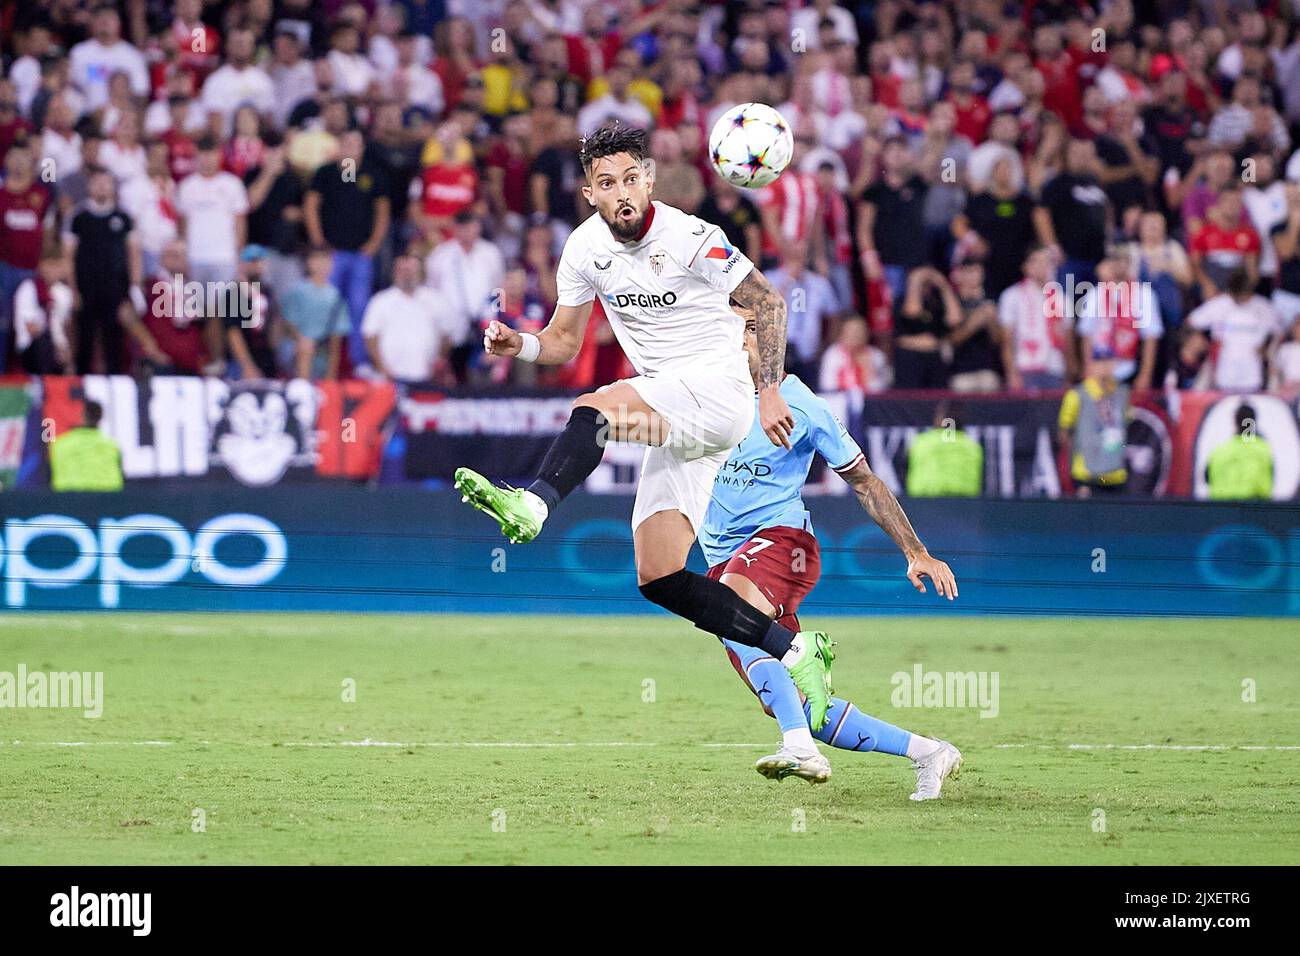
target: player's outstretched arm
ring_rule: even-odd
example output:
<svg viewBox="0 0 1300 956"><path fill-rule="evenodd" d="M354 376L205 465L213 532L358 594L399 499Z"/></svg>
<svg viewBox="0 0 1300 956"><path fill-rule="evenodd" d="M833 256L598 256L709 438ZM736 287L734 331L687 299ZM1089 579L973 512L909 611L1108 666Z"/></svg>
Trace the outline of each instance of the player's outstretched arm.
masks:
<svg viewBox="0 0 1300 956"><path fill-rule="evenodd" d="M791 448L790 438L794 429L794 419L786 402L779 390L784 373L787 313L785 303L777 291L758 269L754 268L731 293L732 299L755 314L757 341L760 361L759 384L759 415L762 428L773 444Z"/></svg>
<svg viewBox="0 0 1300 956"><path fill-rule="evenodd" d="M550 323L535 336L540 347L540 353L533 359L537 364L552 365L564 364L575 358L580 349L593 306L593 300L578 306L557 306ZM497 320L491 320L484 332L484 351L489 354L513 357L519 355L524 345L523 335Z"/></svg>
<svg viewBox="0 0 1300 956"><path fill-rule="evenodd" d="M951 600L959 596L954 575L946 563L930 555L917 536L896 497L882 480L872 472L863 460L841 475L853 489L863 507L875 522L884 530L903 552L908 562L907 576L920 593L924 593L926 589L922 579L927 576L933 581L938 594Z"/></svg>

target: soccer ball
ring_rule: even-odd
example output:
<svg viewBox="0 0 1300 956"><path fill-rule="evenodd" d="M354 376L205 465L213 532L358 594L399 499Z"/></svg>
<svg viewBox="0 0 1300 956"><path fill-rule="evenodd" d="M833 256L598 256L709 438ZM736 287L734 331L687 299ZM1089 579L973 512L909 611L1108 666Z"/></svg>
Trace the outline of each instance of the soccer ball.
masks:
<svg viewBox="0 0 1300 956"><path fill-rule="evenodd" d="M750 188L765 186L776 180L791 160L794 146L791 127L776 109L761 103L746 103L731 108L715 124L710 135L709 145L711 161L721 176L734 185Z"/></svg>

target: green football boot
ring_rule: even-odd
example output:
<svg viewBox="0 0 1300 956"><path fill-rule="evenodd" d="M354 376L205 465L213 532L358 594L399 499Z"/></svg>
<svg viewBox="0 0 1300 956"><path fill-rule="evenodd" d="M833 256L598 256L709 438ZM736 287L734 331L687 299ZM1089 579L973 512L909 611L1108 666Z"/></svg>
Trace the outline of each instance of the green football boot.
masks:
<svg viewBox="0 0 1300 956"><path fill-rule="evenodd" d="M799 653L794 661L786 665L791 677L810 705L810 723L812 731L820 731L825 724L832 692L830 669L834 659L832 649L834 645L825 632L798 632L791 648Z"/></svg>
<svg viewBox="0 0 1300 956"><path fill-rule="evenodd" d="M512 543L520 544L532 541L541 530L542 523L524 498L525 492L519 489L497 487L480 474L468 468L460 467L454 473L454 487L463 494L461 499L496 520L506 538Z"/></svg>

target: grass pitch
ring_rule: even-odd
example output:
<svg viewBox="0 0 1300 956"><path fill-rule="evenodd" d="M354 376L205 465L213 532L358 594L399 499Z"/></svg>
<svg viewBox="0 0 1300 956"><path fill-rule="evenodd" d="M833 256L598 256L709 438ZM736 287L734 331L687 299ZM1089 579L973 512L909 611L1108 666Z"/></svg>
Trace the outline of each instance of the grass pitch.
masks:
<svg viewBox="0 0 1300 956"><path fill-rule="evenodd" d="M0 862L18 864L828 863L843 864L1270 864L1300 862L1300 666L1294 621L953 618L827 618L811 621L837 638L836 690L879 718L953 740L966 753L966 767L939 803L911 804L912 772L903 758L826 749L835 769L830 784L768 783L751 767L779 738L712 638L670 617L101 615L0 615L0 671L103 671L105 704L99 720L73 710L0 708ZM893 707L891 677L920 663L926 671L997 672L998 716L982 719L977 709Z"/></svg>

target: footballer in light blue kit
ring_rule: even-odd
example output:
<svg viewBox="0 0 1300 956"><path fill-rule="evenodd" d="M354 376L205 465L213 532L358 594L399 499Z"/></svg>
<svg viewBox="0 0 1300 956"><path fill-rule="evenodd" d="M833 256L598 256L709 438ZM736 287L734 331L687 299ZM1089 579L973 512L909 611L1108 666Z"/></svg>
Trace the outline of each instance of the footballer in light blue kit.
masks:
<svg viewBox="0 0 1300 956"><path fill-rule="evenodd" d="M930 577L938 594L951 600L957 596L956 580L947 564L930 555L916 535L895 496L870 469L861 450L824 401L795 376L787 375L779 388L796 422L787 448L772 444L757 422L720 469L698 540L710 568L708 574L786 627L798 631L797 608L819 579L819 548L801 492L816 453L851 486L869 515L895 542L907 557L907 576L920 593L926 590L922 577ZM794 775L818 783L830 779L831 767L814 742L808 705L781 663L758 648L720 638L735 669L779 725L784 738L778 753L758 760L755 770L774 780ZM859 711L851 702L835 697L817 739L840 749L881 752L911 758L918 777L912 800L938 799L944 780L958 772L963 756L951 743L909 732ZM746 319L745 342L752 373L757 374L759 358L753 318L740 308L735 309Z"/></svg>

